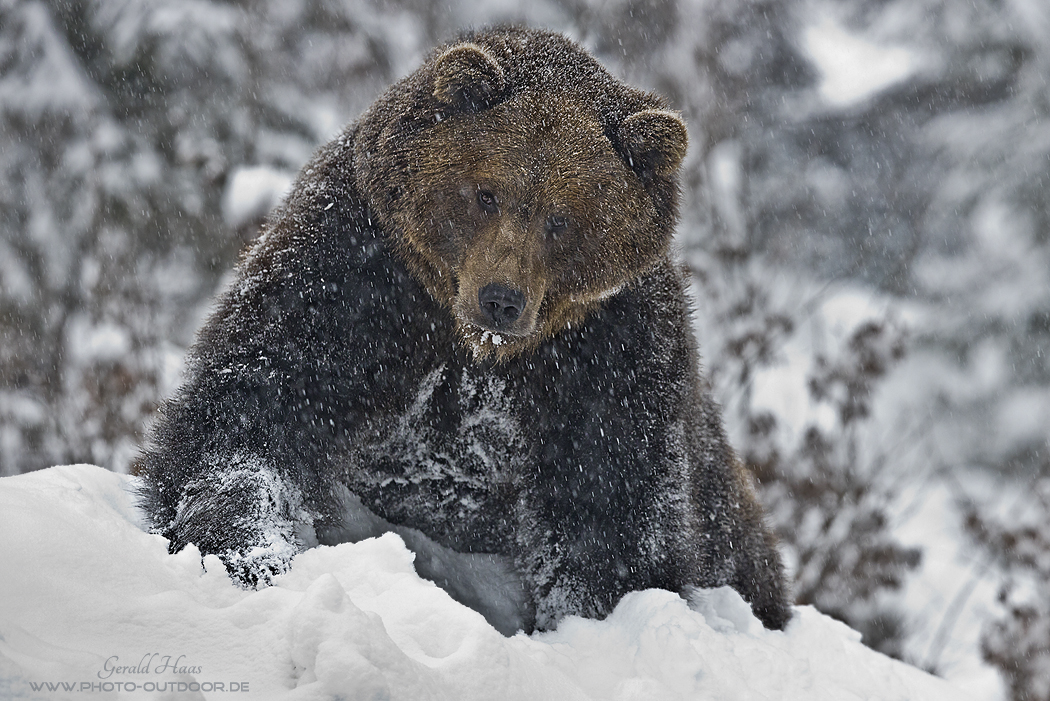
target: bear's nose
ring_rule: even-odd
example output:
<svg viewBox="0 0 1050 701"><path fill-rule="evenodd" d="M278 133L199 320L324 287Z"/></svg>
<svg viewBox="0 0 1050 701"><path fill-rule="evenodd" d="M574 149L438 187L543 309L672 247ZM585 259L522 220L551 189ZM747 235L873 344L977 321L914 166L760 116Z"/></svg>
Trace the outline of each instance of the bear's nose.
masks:
<svg viewBox="0 0 1050 701"><path fill-rule="evenodd" d="M525 306L525 295L521 292L497 283L491 283L479 289L478 298L480 308L485 319L490 321L494 329L501 329L509 325L519 318Z"/></svg>

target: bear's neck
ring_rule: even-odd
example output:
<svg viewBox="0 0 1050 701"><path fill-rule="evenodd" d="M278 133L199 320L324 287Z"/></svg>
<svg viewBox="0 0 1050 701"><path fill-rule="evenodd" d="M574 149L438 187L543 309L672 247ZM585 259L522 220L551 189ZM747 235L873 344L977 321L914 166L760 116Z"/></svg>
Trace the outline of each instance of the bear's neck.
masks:
<svg viewBox="0 0 1050 701"><path fill-rule="evenodd" d="M385 230L384 234L396 257L407 267L409 272L437 302L451 312L453 306L453 302L456 292L457 282L451 270L444 266L435 265L433 261L418 253L408 241L403 232Z"/></svg>

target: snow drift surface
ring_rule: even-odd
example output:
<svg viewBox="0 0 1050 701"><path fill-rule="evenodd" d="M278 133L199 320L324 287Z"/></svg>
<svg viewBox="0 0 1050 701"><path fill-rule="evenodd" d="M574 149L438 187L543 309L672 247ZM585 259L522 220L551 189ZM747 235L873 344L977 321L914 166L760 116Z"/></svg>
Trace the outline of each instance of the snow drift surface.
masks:
<svg viewBox="0 0 1050 701"><path fill-rule="evenodd" d="M959 700L967 696L948 683L862 647L857 633L807 607L800 607L786 633L765 631L736 593L726 589L697 592L690 605L674 593L652 590L627 595L607 621L567 618L556 632L504 638L478 615L415 574L412 555L397 535L308 551L295 559L292 570L262 591L244 591L231 584L216 556L201 559L194 547L168 556L164 539L144 532L129 490L135 479L90 466L67 466L0 480L0 699L456 699L800 699Z"/></svg>

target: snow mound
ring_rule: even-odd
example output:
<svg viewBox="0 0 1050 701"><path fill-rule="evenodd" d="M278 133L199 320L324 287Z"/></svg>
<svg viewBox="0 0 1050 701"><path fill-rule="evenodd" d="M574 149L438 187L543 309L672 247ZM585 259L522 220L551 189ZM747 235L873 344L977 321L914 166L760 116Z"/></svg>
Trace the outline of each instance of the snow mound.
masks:
<svg viewBox="0 0 1050 701"><path fill-rule="evenodd" d="M786 633L765 631L742 600L729 589L696 591L689 603L673 593L653 589L628 595L606 621L567 618L556 632L504 638L481 617L414 572L411 553L394 533L353 544L316 548L297 557L291 570L268 589L245 592L230 583L217 557L201 558L193 547L171 556L162 537L145 533L131 493L135 479L80 464L0 480L0 690L4 699L333 699L697 699L960 700L967 695L946 682L862 647L857 633L807 607L800 607Z"/></svg>

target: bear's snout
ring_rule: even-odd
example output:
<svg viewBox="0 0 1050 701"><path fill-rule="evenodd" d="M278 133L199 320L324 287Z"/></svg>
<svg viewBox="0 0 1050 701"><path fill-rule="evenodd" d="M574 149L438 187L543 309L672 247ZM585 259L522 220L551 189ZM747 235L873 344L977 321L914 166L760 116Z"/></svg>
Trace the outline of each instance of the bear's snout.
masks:
<svg viewBox="0 0 1050 701"><path fill-rule="evenodd" d="M480 288L478 295L478 302L483 319L490 324L493 330L503 330L519 318L525 306L526 300L524 293L520 291L498 283L490 283Z"/></svg>

